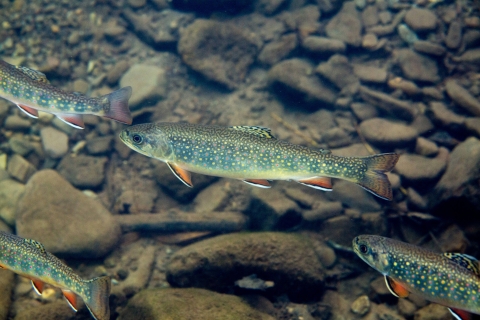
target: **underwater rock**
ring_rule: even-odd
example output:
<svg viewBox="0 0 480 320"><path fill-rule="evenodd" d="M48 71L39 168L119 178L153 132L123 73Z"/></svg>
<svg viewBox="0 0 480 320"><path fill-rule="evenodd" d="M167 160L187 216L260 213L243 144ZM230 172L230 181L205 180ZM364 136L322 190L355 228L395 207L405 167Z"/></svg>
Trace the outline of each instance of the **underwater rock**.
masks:
<svg viewBox="0 0 480 320"><path fill-rule="evenodd" d="M75 188L56 172L52 170L43 170L36 173L27 183L24 194L17 206L16 228L19 236L27 238L32 238L43 243L47 251L64 256L89 259L101 257L110 251L116 244L120 236L120 227L111 214L99 201L85 195Z"/></svg>
<svg viewBox="0 0 480 320"><path fill-rule="evenodd" d="M107 73L107 82L111 85L115 85L120 79L123 75L130 67L129 62L126 60L121 60L112 65L114 66L110 68Z"/></svg>
<svg viewBox="0 0 480 320"><path fill-rule="evenodd" d="M278 39L266 44L258 56L258 61L264 64L269 65L273 65L277 63L281 60L288 56L298 45L297 35L293 33L283 35Z"/></svg>
<svg viewBox="0 0 480 320"><path fill-rule="evenodd" d="M8 178L7 180L0 181L0 218L10 226L15 226L15 214L16 206L25 189L24 185Z"/></svg>
<svg viewBox="0 0 480 320"><path fill-rule="evenodd" d="M331 38L341 40L350 45L356 47L360 46L362 41L362 37L361 35L363 27L359 12L357 10L354 1L348 1L343 3L343 5L339 12L329 21L325 28L326 34Z"/></svg>
<svg viewBox="0 0 480 320"><path fill-rule="evenodd" d="M422 183L436 181L446 169L447 163L444 159L436 158L430 158L419 155L411 154L402 154L395 167L396 172L402 176L402 182L405 181L415 185Z"/></svg>
<svg viewBox="0 0 480 320"><path fill-rule="evenodd" d="M397 122L395 122L380 118L372 118L362 122L359 127L361 132L367 141L375 145L389 147L391 148L405 146L413 144L418 135L417 131L413 128L404 124Z"/></svg>
<svg viewBox="0 0 480 320"><path fill-rule="evenodd" d="M343 211L342 203L337 201L335 202L323 201L318 203L312 210L303 210L302 215L303 219L309 222L317 221L321 221L337 216L341 215Z"/></svg>
<svg viewBox="0 0 480 320"><path fill-rule="evenodd" d="M448 48L453 49L457 49L460 45L462 41L462 25L460 21L456 20L451 22L445 39L445 43Z"/></svg>
<svg viewBox="0 0 480 320"><path fill-rule="evenodd" d="M86 148L89 154L94 155L100 155L105 154L110 151L111 151L112 146L114 137L110 135L111 136L105 136L97 137L87 140Z"/></svg>
<svg viewBox="0 0 480 320"><path fill-rule="evenodd" d="M5 118L4 125L5 129L12 130L26 130L31 128L32 124L30 119L23 118L17 115L10 115Z"/></svg>
<svg viewBox="0 0 480 320"><path fill-rule="evenodd" d="M434 156L439 153L439 149L436 143L428 139L422 137L418 137L416 143L415 148L415 152L420 155L429 157L430 156Z"/></svg>
<svg viewBox="0 0 480 320"><path fill-rule="evenodd" d="M8 319L11 303L12 305L12 300L11 300L13 288L14 288L16 280L15 274L12 272L0 272L0 285L2 289L2 293L0 296L0 320L4 320ZM33 317L28 319L34 319Z"/></svg>
<svg viewBox="0 0 480 320"><path fill-rule="evenodd" d="M379 108L403 120L412 121L418 112L417 108L409 102L397 99L388 94L378 91L370 89L364 86L360 86L360 95L362 99Z"/></svg>
<svg viewBox="0 0 480 320"><path fill-rule="evenodd" d="M446 53L446 49L442 45L428 41L421 40L417 40L413 45L413 48L418 52L436 56L441 56L445 54Z"/></svg>
<svg viewBox="0 0 480 320"><path fill-rule="evenodd" d="M351 311L355 314L360 315L358 316L363 316L369 312L370 308L370 301L367 295L362 295L353 302L351 306Z"/></svg>
<svg viewBox="0 0 480 320"><path fill-rule="evenodd" d="M194 11L206 13L216 11L234 13L247 8L252 5L256 1L250 0L221 0L205 2L204 0L172 0L171 3L173 7L181 10Z"/></svg>
<svg viewBox="0 0 480 320"><path fill-rule="evenodd" d="M432 303L418 310L414 315L414 320L448 320L452 319L452 315L451 314L447 308L438 304Z"/></svg>
<svg viewBox="0 0 480 320"><path fill-rule="evenodd" d="M354 66L353 64L353 71L356 76L362 81L366 82L381 83L385 83L387 79L388 74L386 69L372 66L359 64L355 64Z"/></svg>
<svg viewBox="0 0 480 320"><path fill-rule="evenodd" d="M208 79L216 82L232 90L238 87L245 78L250 66L255 60L258 51L260 46L260 40L255 36L229 23L221 22L212 20L198 19L182 31L178 46L178 51L185 63L193 69L203 75Z"/></svg>
<svg viewBox="0 0 480 320"><path fill-rule="evenodd" d="M288 294L290 301L310 301L319 297L323 291L323 281L324 277L323 268L312 245L312 239L296 234L266 232L223 235L196 243L179 250L172 256L167 268L167 280L172 286L185 287L200 287L222 292L226 292L232 289L236 281L253 273L265 281L273 281L275 286L265 290L276 294Z"/></svg>
<svg viewBox="0 0 480 320"><path fill-rule="evenodd" d="M105 166L108 160L106 157L95 157L83 155L68 155L62 159L57 168L58 172L75 187L82 188L95 188L100 186L104 182L105 176Z"/></svg>
<svg viewBox="0 0 480 320"><path fill-rule="evenodd" d="M405 23L412 29L415 31L423 32L432 31L436 29L437 25L437 17L435 13L430 10L416 7L413 7L409 10L408 10L404 18Z"/></svg>
<svg viewBox="0 0 480 320"><path fill-rule="evenodd" d="M353 67L351 66L347 57L339 54L336 54L329 58L327 62L320 63L316 68L315 72L332 82L335 86L341 90L349 86L354 86L359 84L359 81L353 71Z"/></svg>
<svg viewBox="0 0 480 320"><path fill-rule="evenodd" d="M51 158L56 159L63 157L68 151L68 143L69 139L67 135L63 132L56 129L52 127L48 126L41 129L40 131L40 135L42 142L43 148L47 156Z"/></svg>
<svg viewBox="0 0 480 320"><path fill-rule="evenodd" d="M128 70L120 79L120 87L131 86L132 88L132 95L129 101L129 107L133 110L140 108L144 104L155 105L158 99L165 97L166 93L166 87L168 82L165 70L164 69L153 65L143 64L136 64L131 67Z"/></svg>
<svg viewBox="0 0 480 320"><path fill-rule="evenodd" d="M430 195L429 203L434 213L444 216L450 217L455 212L455 218L462 219L469 217L473 213L480 213L480 140L473 137L468 138L468 139L456 146L450 154L449 161L445 172L440 180L434 188Z"/></svg>
<svg viewBox="0 0 480 320"><path fill-rule="evenodd" d="M445 86L446 91L448 96L460 106L475 116L480 117L480 101L475 98L469 91L460 85L454 80L447 80Z"/></svg>
<svg viewBox="0 0 480 320"><path fill-rule="evenodd" d="M316 36L306 36L301 43L302 48L312 53L325 54L344 53L346 49L346 44L341 40L324 37Z"/></svg>
<svg viewBox="0 0 480 320"><path fill-rule="evenodd" d="M252 187L244 183L233 183L228 179L222 179L214 183L203 190L195 197L194 203L196 212L209 212L216 211L220 212L231 211L243 212L250 206L251 198L251 194Z"/></svg>
<svg viewBox="0 0 480 320"><path fill-rule="evenodd" d="M187 320L193 319L200 320L218 320L233 319L256 320L274 320L274 318L267 314L259 311L250 306L245 300L237 296L217 293L203 289L193 288L184 289L166 288L155 288L153 289L146 289L140 292L130 299L127 305L122 311L118 319L123 320L140 319L147 320L164 319Z"/></svg>
<svg viewBox="0 0 480 320"><path fill-rule="evenodd" d="M278 11L281 7L285 4L286 0L257 0L255 6L255 10L265 15L271 15ZM235 2L236 3L239 1Z"/></svg>
<svg viewBox="0 0 480 320"><path fill-rule="evenodd" d="M334 182L333 191L326 194L326 197L334 201L339 201L345 205L351 208L357 209L361 212L373 212L381 209L381 205L375 200L375 197L365 190L354 183L348 181L340 180L335 180Z"/></svg>
<svg viewBox="0 0 480 320"><path fill-rule="evenodd" d="M394 54L400 66L405 77L411 80L416 81L420 81L436 83L441 79L439 75L438 67L436 61L426 56L420 54L410 49L400 49L396 50Z"/></svg>
<svg viewBox="0 0 480 320"><path fill-rule="evenodd" d="M75 313L68 305L66 302L59 299L53 302L45 304L41 304L32 308L22 311L18 312L14 319L15 320L25 320L38 319L61 320L72 319L75 315Z"/></svg>
<svg viewBox="0 0 480 320"><path fill-rule="evenodd" d="M9 158L7 167L7 171L10 176L14 178L23 183L26 183L29 179L37 170L33 165L24 158L18 154L14 154Z"/></svg>
<svg viewBox="0 0 480 320"><path fill-rule="evenodd" d="M307 100L315 100L332 105L336 99L336 93L320 79L314 74L314 66L309 62L305 60L295 58L295 59L284 60L271 68L267 74L272 85L281 85L282 87L304 95Z"/></svg>

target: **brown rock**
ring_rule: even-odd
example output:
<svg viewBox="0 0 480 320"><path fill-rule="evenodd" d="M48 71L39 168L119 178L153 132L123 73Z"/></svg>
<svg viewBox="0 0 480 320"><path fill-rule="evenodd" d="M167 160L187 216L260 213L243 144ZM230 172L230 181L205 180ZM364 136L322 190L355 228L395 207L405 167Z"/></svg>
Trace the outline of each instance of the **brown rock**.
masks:
<svg viewBox="0 0 480 320"><path fill-rule="evenodd" d="M427 31L432 31L436 29L437 25L437 17L435 13L430 10L416 7L414 7L407 11L404 19L405 23L413 30L422 32Z"/></svg>
<svg viewBox="0 0 480 320"><path fill-rule="evenodd" d="M361 33L363 28L359 13L356 8L355 3L351 1L348 1L343 3L341 10L334 16L326 26L325 30L327 35L331 38L337 39L341 40L350 45L357 47L361 45L362 38Z"/></svg>
<svg viewBox="0 0 480 320"><path fill-rule="evenodd" d="M69 154L68 156L64 157L58 166L58 172L63 176L71 183L75 186L81 188L94 188L99 186L104 182L105 176L105 166L108 161L106 157L96 157L81 155L74 156Z"/></svg>

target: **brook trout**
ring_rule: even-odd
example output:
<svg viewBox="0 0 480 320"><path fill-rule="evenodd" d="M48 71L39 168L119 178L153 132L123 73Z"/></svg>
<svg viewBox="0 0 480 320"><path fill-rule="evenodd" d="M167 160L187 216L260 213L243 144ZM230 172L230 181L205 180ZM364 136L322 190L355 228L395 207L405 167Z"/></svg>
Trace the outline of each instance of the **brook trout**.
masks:
<svg viewBox="0 0 480 320"><path fill-rule="evenodd" d="M120 135L121 140L132 149L144 155L166 162L174 174L187 186L193 187L189 171L203 174L238 179L255 186L266 188L270 187L268 180L292 180L314 188L328 191L332 191L331 177L343 179L356 183L380 198L392 200L391 186L385 173L392 170L400 155L392 153L380 154L367 157L342 157L332 155L330 151L321 149L313 149L276 139L268 128L242 126L228 127L197 125L182 123L156 123L135 125L123 130Z"/></svg>
<svg viewBox="0 0 480 320"><path fill-rule="evenodd" d="M379 236L362 235L353 239L353 248L356 254L369 265L384 275L386 284L390 291L397 297L407 297L411 292L431 301L448 307L456 319L470 319L470 313L480 314L480 283L479 262L473 257L458 253L436 253L410 244Z"/></svg>
<svg viewBox="0 0 480 320"><path fill-rule="evenodd" d="M53 255L45 250L44 246L35 240L22 238L15 235L0 231L0 267L6 269L10 270L20 275L31 279L33 287L38 294L42 294L44 283L60 288L69 304L77 312L77 295L82 298L94 318L98 320L110 320L109 298L111 285L111 281L109 276L96 278L89 280L83 280L70 268Z"/></svg>
<svg viewBox="0 0 480 320"><path fill-rule="evenodd" d="M115 120L127 124L132 124L132 118L128 106L128 101L132 91L131 87L125 87L104 96L97 98L91 98L78 93L72 93L64 91L51 85L44 74L38 71L22 66L13 66L4 61L0 60L0 97L15 103L19 108L29 116L34 118L38 118L38 111L41 111L53 114L66 123L76 128L83 129L84 125L82 114L91 114Z"/></svg>

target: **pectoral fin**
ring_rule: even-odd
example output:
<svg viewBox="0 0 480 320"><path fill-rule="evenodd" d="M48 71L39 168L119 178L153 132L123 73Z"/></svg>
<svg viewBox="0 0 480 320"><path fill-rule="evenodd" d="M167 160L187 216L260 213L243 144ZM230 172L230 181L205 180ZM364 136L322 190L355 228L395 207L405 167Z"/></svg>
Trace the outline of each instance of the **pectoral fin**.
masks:
<svg viewBox="0 0 480 320"><path fill-rule="evenodd" d="M460 320L470 320L472 319L472 315L466 311L457 309L449 308L450 313L452 314L455 319Z"/></svg>
<svg viewBox="0 0 480 320"><path fill-rule="evenodd" d="M62 290L64 296L71 308L76 312L77 312L77 298L76 294L69 290Z"/></svg>
<svg viewBox="0 0 480 320"><path fill-rule="evenodd" d="M409 292L403 285L387 276L385 276L385 279L386 285L390 292L395 296L400 298L404 298L408 297L409 293Z"/></svg>
<svg viewBox="0 0 480 320"><path fill-rule="evenodd" d="M191 180L191 176L190 172L182 168L181 168L177 165L176 164L167 162L167 164L175 176L180 180L186 185L189 187L193 187L192 181Z"/></svg>
<svg viewBox="0 0 480 320"><path fill-rule="evenodd" d="M36 279L31 279L32 286L35 291L38 295L42 295L44 287L44 283L40 280Z"/></svg>
<svg viewBox="0 0 480 320"><path fill-rule="evenodd" d="M317 189L325 191L332 191L332 187L331 178L327 177L312 177L314 178L310 178L301 180L297 180L298 183Z"/></svg>
<svg viewBox="0 0 480 320"><path fill-rule="evenodd" d="M64 122L73 127L79 129L84 129L85 127L82 116L81 115L73 114L56 114L57 117Z"/></svg>
<svg viewBox="0 0 480 320"><path fill-rule="evenodd" d="M18 104L17 105L20 110L21 110L30 117L37 119L38 117L38 112L37 110L24 105Z"/></svg>
<svg viewBox="0 0 480 320"><path fill-rule="evenodd" d="M262 188L271 188L271 186L267 180L257 179L247 179L242 181L253 186L259 187Z"/></svg>

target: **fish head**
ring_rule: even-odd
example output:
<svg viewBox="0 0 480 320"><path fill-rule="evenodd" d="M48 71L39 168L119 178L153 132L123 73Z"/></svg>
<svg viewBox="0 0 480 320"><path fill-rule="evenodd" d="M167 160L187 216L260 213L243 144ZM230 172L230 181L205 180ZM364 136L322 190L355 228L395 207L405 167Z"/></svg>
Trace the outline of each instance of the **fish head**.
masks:
<svg viewBox="0 0 480 320"><path fill-rule="evenodd" d="M127 128L122 131L119 136L123 143L135 151L146 156L158 159L162 161L168 161L173 160L173 148L166 135L153 124L139 124Z"/></svg>
<svg viewBox="0 0 480 320"><path fill-rule="evenodd" d="M384 275L388 275L390 271L391 265L391 247L389 251L388 245L384 242L386 238L378 236L370 235L361 235L354 238L352 244L354 252L365 262L372 267Z"/></svg>

